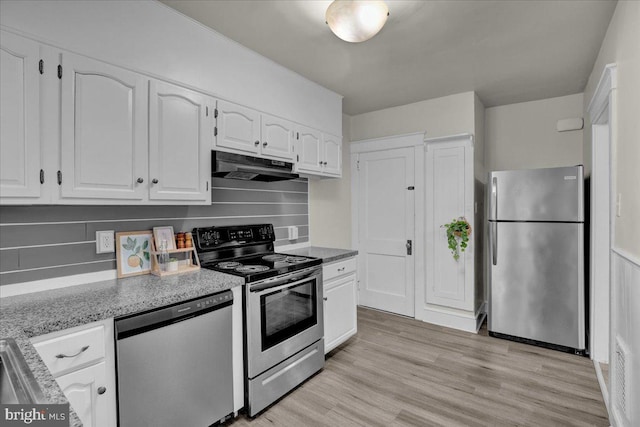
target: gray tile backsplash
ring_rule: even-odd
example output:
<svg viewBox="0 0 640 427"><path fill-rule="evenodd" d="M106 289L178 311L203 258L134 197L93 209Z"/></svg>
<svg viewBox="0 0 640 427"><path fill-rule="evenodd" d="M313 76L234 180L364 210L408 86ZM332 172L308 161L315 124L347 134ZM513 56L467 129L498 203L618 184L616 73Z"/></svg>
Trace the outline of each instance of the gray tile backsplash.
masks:
<svg viewBox="0 0 640 427"><path fill-rule="evenodd" d="M308 184L306 180L274 182L253 182L213 178L212 205L206 206L0 206L0 285L12 284L57 277L115 269L115 254L95 254L95 232L101 230L129 231L150 230L155 226L170 225L177 231L189 231L195 227L261 223L273 223L276 231L276 246L309 241ZM291 225L299 226L299 240L288 241L286 227Z"/></svg>

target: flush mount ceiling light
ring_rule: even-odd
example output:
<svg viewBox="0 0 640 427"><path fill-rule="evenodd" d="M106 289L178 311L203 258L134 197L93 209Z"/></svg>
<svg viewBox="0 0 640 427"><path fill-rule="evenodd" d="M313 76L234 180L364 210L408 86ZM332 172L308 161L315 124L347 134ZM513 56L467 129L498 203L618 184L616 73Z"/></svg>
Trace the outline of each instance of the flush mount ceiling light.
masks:
<svg viewBox="0 0 640 427"><path fill-rule="evenodd" d="M328 7L326 13L326 22L334 34L345 41L354 43L366 41L374 36L381 30L385 23L389 14L388 8L384 1L380 0L335 0Z"/></svg>

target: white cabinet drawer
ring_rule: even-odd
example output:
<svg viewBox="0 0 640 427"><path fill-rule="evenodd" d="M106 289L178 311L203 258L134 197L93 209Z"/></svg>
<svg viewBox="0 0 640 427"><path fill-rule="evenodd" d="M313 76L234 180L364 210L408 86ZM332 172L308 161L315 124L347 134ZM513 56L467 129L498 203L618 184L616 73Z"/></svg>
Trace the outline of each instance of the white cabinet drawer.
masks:
<svg viewBox="0 0 640 427"><path fill-rule="evenodd" d="M54 376L69 371L98 360L105 358L105 333L103 324L79 330L61 335L56 333L39 337L33 339L33 344L44 362Z"/></svg>
<svg viewBox="0 0 640 427"><path fill-rule="evenodd" d="M348 259L341 261L334 262L323 266L323 280L326 281L336 277L342 276L356 271L356 261L355 257L353 257Z"/></svg>

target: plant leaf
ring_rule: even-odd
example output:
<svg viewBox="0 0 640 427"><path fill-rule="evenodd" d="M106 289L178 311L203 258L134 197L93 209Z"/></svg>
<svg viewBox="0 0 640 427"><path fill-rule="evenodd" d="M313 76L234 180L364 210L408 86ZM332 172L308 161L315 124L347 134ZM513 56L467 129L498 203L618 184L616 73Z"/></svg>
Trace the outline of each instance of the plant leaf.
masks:
<svg viewBox="0 0 640 427"><path fill-rule="evenodd" d="M147 249L148 245L149 245L149 241L147 240L145 240L142 246L142 249Z"/></svg>
<svg viewBox="0 0 640 427"><path fill-rule="evenodd" d="M148 261L150 260L150 256L148 251L145 251L143 254L145 259Z"/></svg>

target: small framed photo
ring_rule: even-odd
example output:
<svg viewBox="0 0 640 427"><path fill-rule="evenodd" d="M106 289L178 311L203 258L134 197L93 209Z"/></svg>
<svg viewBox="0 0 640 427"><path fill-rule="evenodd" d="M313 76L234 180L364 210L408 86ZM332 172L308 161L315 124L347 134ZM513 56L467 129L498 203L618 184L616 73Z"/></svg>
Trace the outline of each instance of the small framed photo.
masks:
<svg viewBox="0 0 640 427"><path fill-rule="evenodd" d="M150 254L151 248L151 241L153 238L153 234L151 230L139 231L122 232L116 233L115 241L116 245L117 271L117 277L120 278L138 275L149 274L151 271L151 258Z"/></svg>
<svg viewBox="0 0 640 427"><path fill-rule="evenodd" d="M167 247L165 248L168 250L172 250L176 249L176 245L175 240L173 226L164 226L162 227L154 227L153 230L154 239L156 251L160 251L163 240L166 240Z"/></svg>

